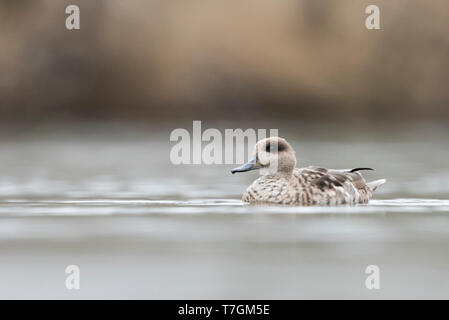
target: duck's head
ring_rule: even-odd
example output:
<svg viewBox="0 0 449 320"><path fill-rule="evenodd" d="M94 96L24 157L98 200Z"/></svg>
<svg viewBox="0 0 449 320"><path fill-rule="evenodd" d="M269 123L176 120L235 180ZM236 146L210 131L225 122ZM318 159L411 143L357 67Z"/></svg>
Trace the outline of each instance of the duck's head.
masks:
<svg viewBox="0 0 449 320"><path fill-rule="evenodd" d="M296 159L294 150L285 139L278 137L271 137L269 138L263 139L257 142L254 149L253 158L248 162L241 166L230 170L233 174L237 172L243 172L260 169L262 175L273 174L282 174L291 175L296 165Z"/></svg>

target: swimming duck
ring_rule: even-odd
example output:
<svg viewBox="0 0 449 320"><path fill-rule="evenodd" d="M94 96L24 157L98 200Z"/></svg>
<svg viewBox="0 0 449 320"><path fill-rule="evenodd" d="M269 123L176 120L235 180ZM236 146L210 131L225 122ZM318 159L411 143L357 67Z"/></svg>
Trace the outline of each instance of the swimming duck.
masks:
<svg viewBox="0 0 449 320"><path fill-rule="evenodd" d="M278 137L271 137L257 142L254 149L254 157L247 163L230 171L234 173L260 169L262 175L251 184L243 195L242 200L251 203L267 203L289 205L334 205L367 203L372 197L374 191L381 185L385 183L385 178L367 183L362 176L359 171L364 170L374 170L370 168L357 168L341 170L329 169L313 166L302 168L296 168L296 159L294 150L285 139Z"/></svg>

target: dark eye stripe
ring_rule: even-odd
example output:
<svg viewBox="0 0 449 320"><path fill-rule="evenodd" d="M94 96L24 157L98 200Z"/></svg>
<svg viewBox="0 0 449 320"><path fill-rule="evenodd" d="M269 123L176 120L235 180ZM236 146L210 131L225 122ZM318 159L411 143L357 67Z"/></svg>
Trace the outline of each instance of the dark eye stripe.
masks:
<svg viewBox="0 0 449 320"><path fill-rule="evenodd" d="M281 143L279 145L278 143L277 150L279 152L285 150L285 145ZM265 150L266 152L270 152L272 151L270 147L271 147L270 144L267 144ZM274 149L273 151L275 151Z"/></svg>

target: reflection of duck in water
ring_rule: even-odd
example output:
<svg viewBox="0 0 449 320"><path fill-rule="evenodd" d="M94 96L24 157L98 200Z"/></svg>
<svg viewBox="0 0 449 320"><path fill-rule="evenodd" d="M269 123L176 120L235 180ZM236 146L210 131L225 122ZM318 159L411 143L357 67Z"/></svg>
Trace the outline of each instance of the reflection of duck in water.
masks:
<svg viewBox="0 0 449 320"><path fill-rule="evenodd" d="M358 171L363 170L373 170L369 168L359 168L344 170L338 170L316 167L296 168L296 159L294 150L285 139L276 137L261 140L255 145L254 158L247 163L230 171L234 173L260 169L262 175L250 185L243 195L242 200L251 203L267 203L293 205L334 205L347 204L368 203L377 187L385 183L385 179L378 180L367 183Z"/></svg>

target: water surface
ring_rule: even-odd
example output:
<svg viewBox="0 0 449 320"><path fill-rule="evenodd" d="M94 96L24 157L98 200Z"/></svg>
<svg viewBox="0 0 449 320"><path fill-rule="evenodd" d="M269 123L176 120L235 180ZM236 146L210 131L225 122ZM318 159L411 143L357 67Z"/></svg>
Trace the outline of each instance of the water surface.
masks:
<svg viewBox="0 0 449 320"><path fill-rule="evenodd" d="M300 165L320 165L335 168L374 166L377 171L365 173L367 180L386 178L388 183L381 187L368 205L332 207L249 206L239 200L248 183L258 177L256 172L238 175L230 175L231 165L172 165L169 160L170 143L168 137L171 128L90 127L84 128L48 128L29 133L2 133L0 143L0 298L290 298L449 298L449 151L448 132L445 128L426 125L361 129L305 126L279 130L294 145ZM75 264L81 267L81 291L70 291L65 288L65 266ZM365 289L365 267L372 264L378 265L381 272L381 290Z"/></svg>

